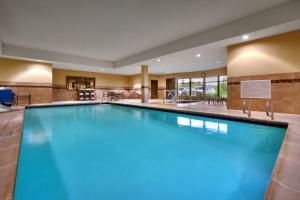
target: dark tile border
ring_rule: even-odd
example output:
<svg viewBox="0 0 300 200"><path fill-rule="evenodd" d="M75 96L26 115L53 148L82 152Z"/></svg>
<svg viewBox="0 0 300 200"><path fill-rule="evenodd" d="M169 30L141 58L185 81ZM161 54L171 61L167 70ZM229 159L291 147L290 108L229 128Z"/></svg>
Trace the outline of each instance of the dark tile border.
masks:
<svg viewBox="0 0 300 200"><path fill-rule="evenodd" d="M104 103L96 102L90 102L88 103L82 103L66 104L53 104L37 105L26 105L25 107L26 109L37 108L52 107L57 107L72 106L88 105L106 104L108 103L102 102Z"/></svg>
<svg viewBox="0 0 300 200"><path fill-rule="evenodd" d="M282 79L278 80L271 80L272 85L273 84L280 83L295 83L300 82L300 79ZM226 84L231 85L240 85L240 82L242 81L231 81L233 82L229 82ZM244 80L247 81L251 81L252 79L250 80Z"/></svg>
<svg viewBox="0 0 300 200"><path fill-rule="evenodd" d="M104 86L95 86L95 89L102 90L130 90L133 88L129 87L120 87ZM65 85L52 85L52 88L55 89L64 89L68 91L72 91L77 92L77 90L67 90L67 86Z"/></svg>
<svg viewBox="0 0 300 200"><path fill-rule="evenodd" d="M53 107L74 106L88 105L107 104L118 105L122 106L133 107L143 109L156 110L175 113L182 114L186 114L195 116L206 117L217 119L222 119L232 121L242 122L260 125L262 125L274 127L286 128L288 127L288 123L284 122L274 121L270 121L258 119L251 119L240 117L231 116L223 114L210 113L206 113L197 111L184 110L180 110L169 108L164 108L145 106L142 105L126 104L114 102L98 102L92 103L94 102L89 102L89 103L59 104L39 105L34 105L26 106L26 109L34 108Z"/></svg>
<svg viewBox="0 0 300 200"><path fill-rule="evenodd" d="M181 114L186 114L195 116L206 117L210 118L227 120L232 121L249 123L253 124L269 126L274 127L286 128L288 127L288 123L275 121L269 121L257 119L249 119L240 117L236 117L227 115L211 113L205 113L197 111L182 110L178 110L169 108L161 108L144 106L140 105L126 104L111 102L112 103L107 103L105 104L110 104L124 106L133 107L143 109L157 110L162 111Z"/></svg>

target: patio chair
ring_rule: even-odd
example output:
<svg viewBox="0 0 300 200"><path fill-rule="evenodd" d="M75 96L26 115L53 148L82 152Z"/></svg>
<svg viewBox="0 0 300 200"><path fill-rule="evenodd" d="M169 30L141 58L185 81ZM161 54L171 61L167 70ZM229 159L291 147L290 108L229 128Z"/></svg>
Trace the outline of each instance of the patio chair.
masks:
<svg viewBox="0 0 300 200"><path fill-rule="evenodd" d="M187 92L182 92L181 95L181 100L188 100L188 97Z"/></svg>
<svg viewBox="0 0 300 200"><path fill-rule="evenodd" d="M119 100L121 99L124 100L124 92L118 92L120 93L116 93L116 99Z"/></svg>
<svg viewBox="0 0 300 200"><path fill-rule="evenodd" d="M105 91L102 95L102 100L101 101L107 100L108 102L109 98L109 94L106 92Z"/></svg>
<svg viewBox="0 0 300 200"><path fill-rule="evenodd" d="M116 98L115 92L108 92L109 99L110 101L114 100L115 102Z"/></svg>

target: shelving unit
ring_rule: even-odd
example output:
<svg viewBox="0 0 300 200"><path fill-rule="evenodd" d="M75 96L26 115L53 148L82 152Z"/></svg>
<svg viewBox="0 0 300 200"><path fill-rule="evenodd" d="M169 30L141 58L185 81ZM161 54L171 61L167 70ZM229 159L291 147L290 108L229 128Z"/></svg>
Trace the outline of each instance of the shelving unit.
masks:
<svg viewBox="0 0 300 200"><path fill-rule="evenodd" d="M81 77L67 76L66 79L66 89L70 91L71 90L89 89L94 89L95 87L95 78L87 77Z"/></svg>
<svg viewBox="0 0 300 200"><path fill-rule="evenodd" d="M81 101L91 100L95 100L96 95L95 90L96 89L80 89L78 92L78 99Z"/></svg>
<svg viewBox="0 0 300 200"><path fill-rule="evenodd" d="M96 99L95 86L95 78L89 77L82 77L70 76L66 76L66 90L71 91L77 91L77 94L78 100L82 101L89 100L94 100Z"/></svg>

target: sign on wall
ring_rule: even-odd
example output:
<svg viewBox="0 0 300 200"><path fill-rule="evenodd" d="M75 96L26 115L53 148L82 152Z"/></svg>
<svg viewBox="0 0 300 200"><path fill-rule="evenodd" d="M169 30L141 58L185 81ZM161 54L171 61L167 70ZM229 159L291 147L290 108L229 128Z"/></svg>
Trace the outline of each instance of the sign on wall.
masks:
<svg viewBox="0 0 300 200"><path fill-rule="evenodd" d="M241 98L259 98L270 99L271 97L271 80L252 80L250 81L241 81Z"/></svg>

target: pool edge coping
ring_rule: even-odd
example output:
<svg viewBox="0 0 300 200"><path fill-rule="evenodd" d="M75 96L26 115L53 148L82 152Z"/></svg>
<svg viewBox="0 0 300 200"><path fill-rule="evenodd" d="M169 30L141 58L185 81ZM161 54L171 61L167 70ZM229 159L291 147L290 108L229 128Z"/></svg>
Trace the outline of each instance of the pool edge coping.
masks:
<svg viewBox="0 0 300 200"><path fill-rule="evenodd" d="M232 121L242 122L254 124L261 125L276 127L285 128L287 129L289 124L288 122L278 121L270 121L262 119L252 118L242 117L238 116L234 116L223 114L211 113L207 112L195 111L181 109L157 107L153 107L145 105L129 104L128 104L112 102L110 103L105 103L108 104L124 106L133 107L144 109L156 110L181 114L186 114L196 116L212 118L217 119L222 119Z"/></svg>
<svg viewBox="0 0 300 200"><path fill-rule="evenodd" d="M25 109L35 108L52 107L74 106L87 105L109 104L123 106L134 107L144 109L156 110L175 113L182 114L187 114L195 116L200 116L212 118L222 119L226 120L242 122L254 124L270 126L275 127L285 128L287 129L289 124L288 122L272 120L272 121L262 119L254 118L250 118L238 116L234 116L223 114L211 113L207 112L195 111L180 109L171 108L155 107L150 106L146 104L144 105L132 104L128 103L108 102L90 102L86 103L75 103L69 104L71 103L61 104L53 104L33 105L25 106Z"/></svg>
<svg viewBox="0 0 300 200"><path fill-rule="evenodd" d="M7 183L3 184L4 186L4 193L1 193L1 195L4 195L4 200L13 200L14 198L14 194L16 182L17 175L19 162L20 150L21 143L22 139L23 127L25 115L25 108L24 106L9 110L2 112L0 114L4 114L22 111L22 113L20 114L21 120L21 122L14 125L20 125L20 129L14 130L16 135L13 134L5 137L12 137L16 136L19 137L18 140L17 144L13 144L5 148L1 149L0 150L7 149L14 147L14 146L18 148L17 151L16 155L11 158L15 161L8 162L2 167L4 168L9 167L11 164L12 170L11 168L12 172L9 177ZM9 122L10 123L11 123L10 119Z"/></svg>
<svg viewBox="0 0 300 200"><path fill-rule="evenodd" d="M125 103L109 102L90 102L88 103L81 103L53 104L37 105L27 106L19 110L24 110L28 108L54 107L63 106L91 105L104 104L110 104L115 105L128 106L140 108L156 110L173 112L183 114L187 114L197 116L205 116L213 118L219 118L223 119L228 120L236 118L243 120L247 123L253 122L253 119L248 119L238 116L233 116L224 114L220 114L204 112L194 111L179 109L151 107L151 106ZM291 126L296 124L284 121L280 122L281 121L275 121L275 123L279 123L285 126L286 130L286 133L283 140L275 163L273 168L271 177L264 196L264 199L274 199L273 195L275 191L279 189L274 188L274 181L280 184L286 185L284 183L280 183L277 179L275 179L276 174L279 174L281 170L281 166L284 158L284 149L288 142L287 139L291 131ZM13 188L13 192L11 196L13 199L16 182L18 165L19 163L20 147L21 145L22 129L20 133L19 150L17 164L14 180ZM270 123L269 121L260 119L254 119L259 121L263 123ZM24 117L25 112L23 112L22 127L23 129ZM297 191L296 192L300 194L300 191ZM280 190L279 193L283 193ZM271 122L274 123L274 121Z"/></svg>

